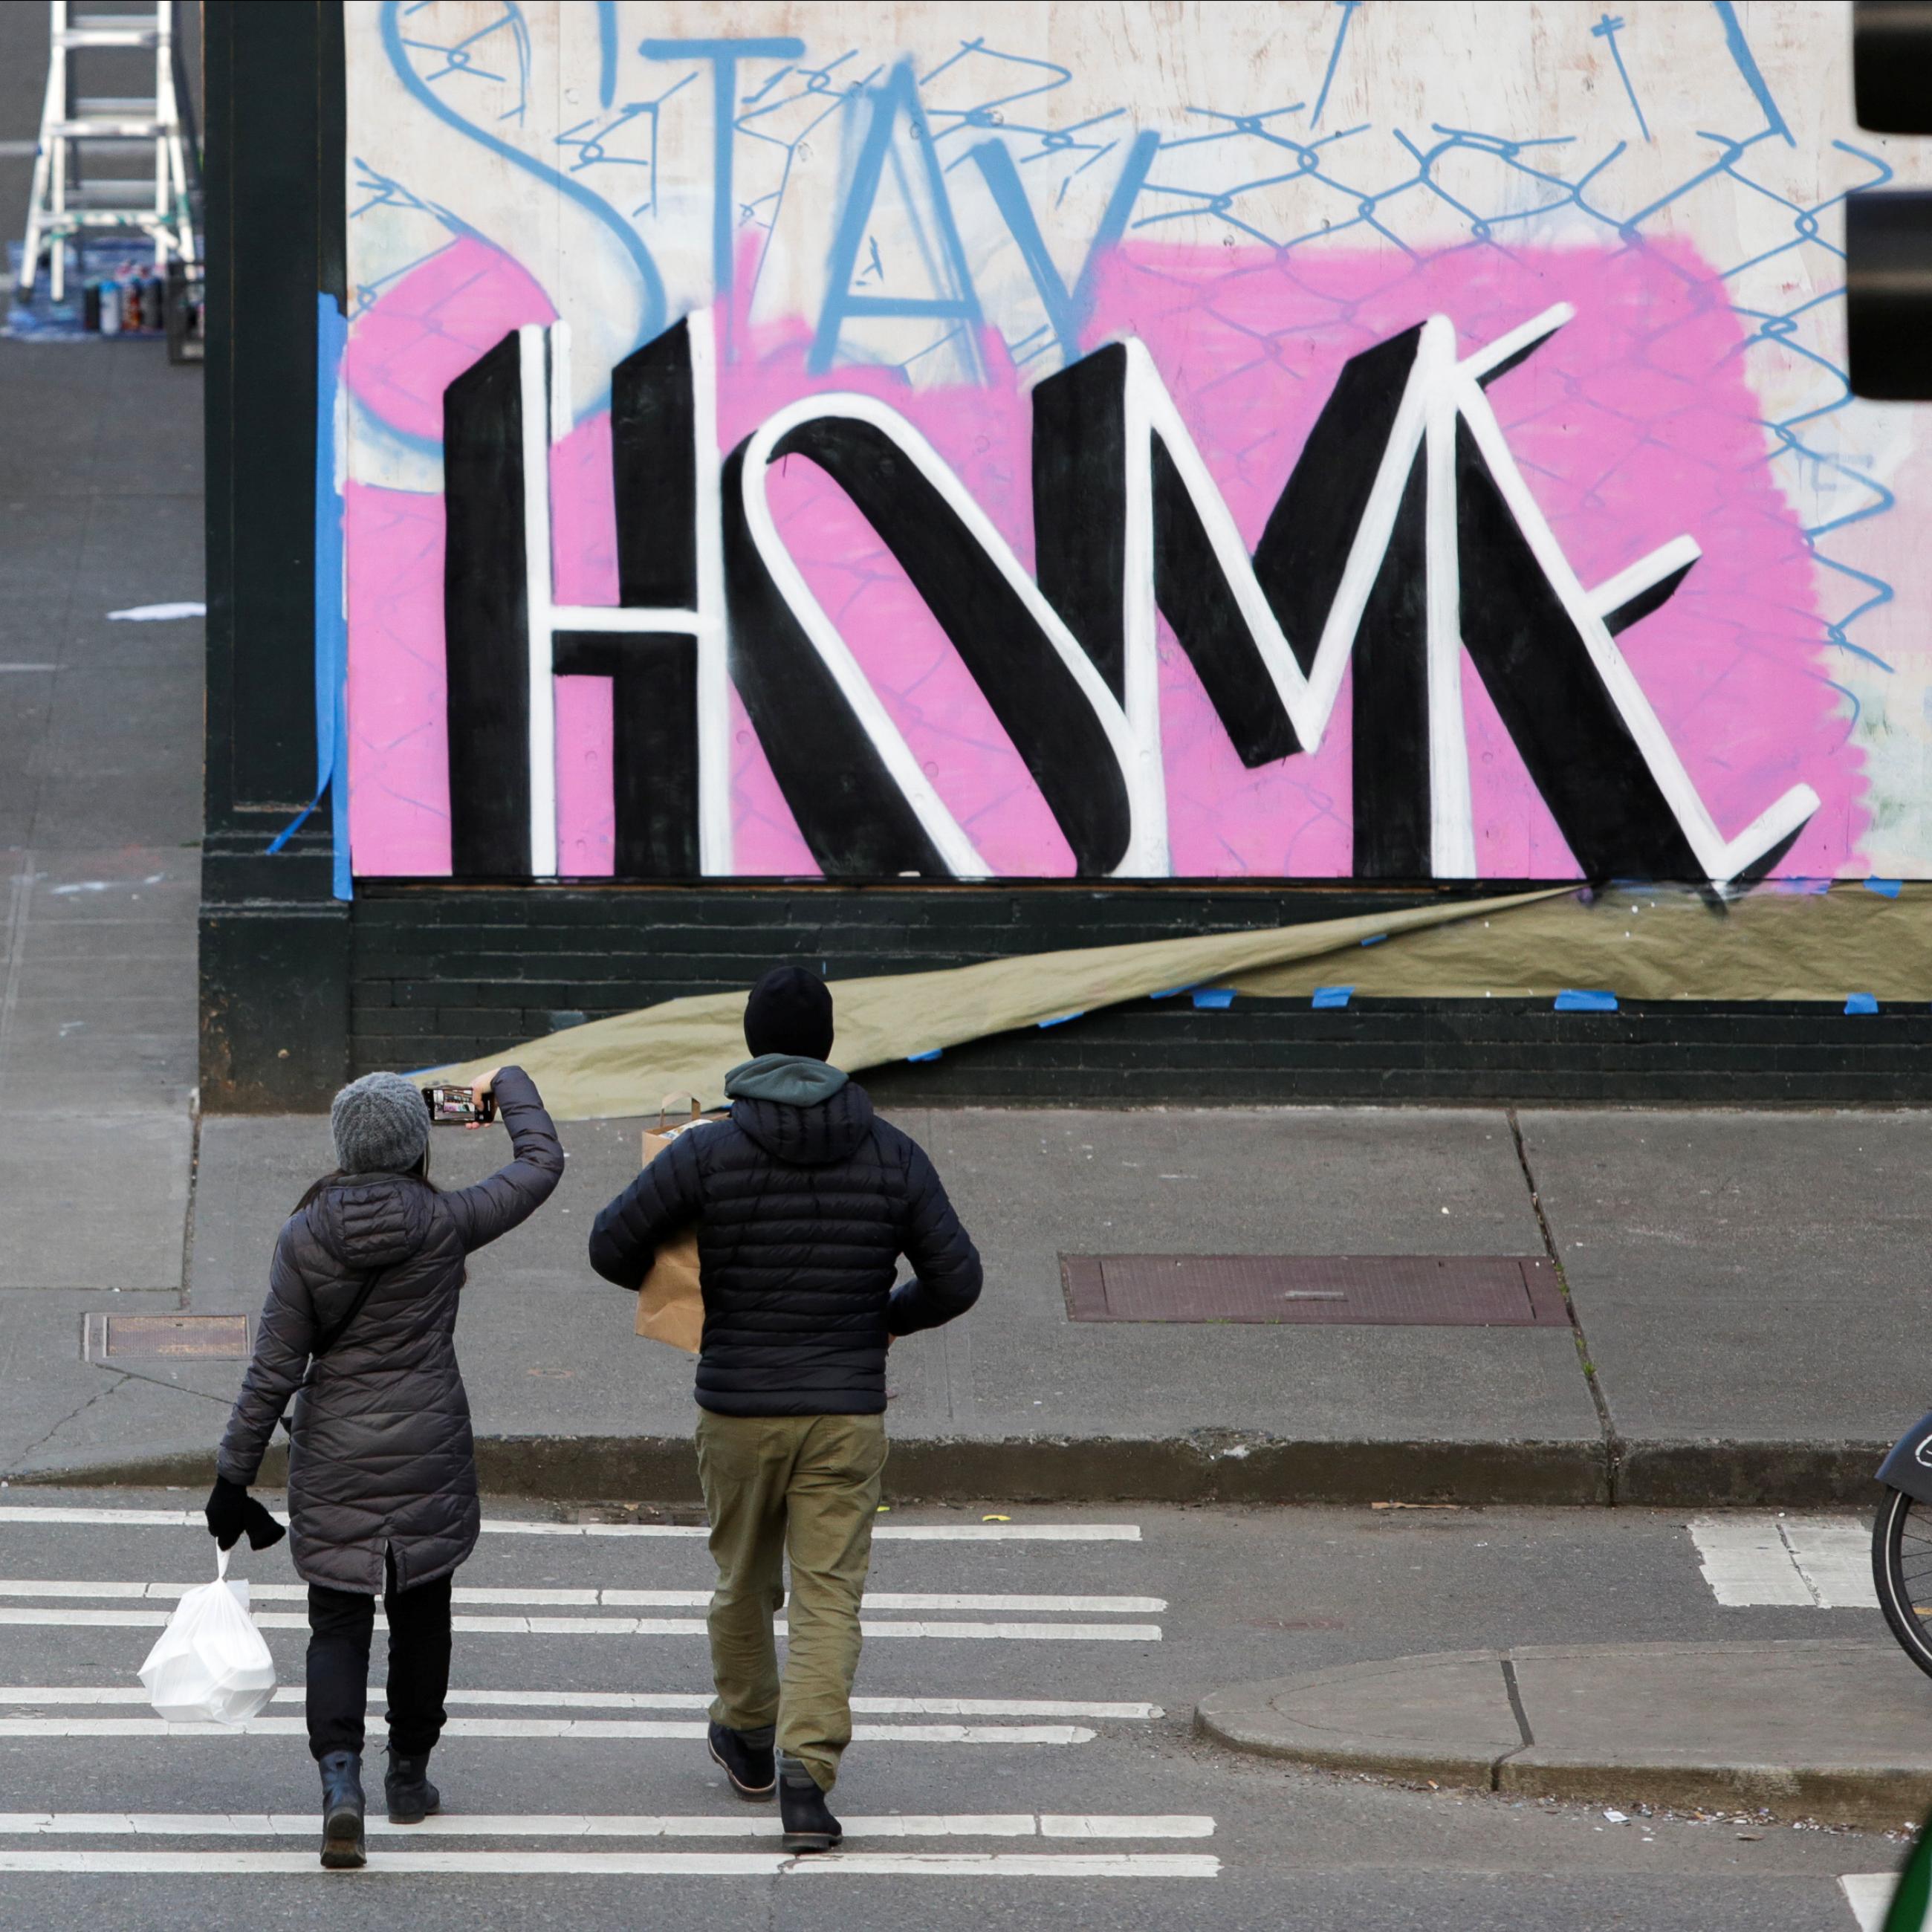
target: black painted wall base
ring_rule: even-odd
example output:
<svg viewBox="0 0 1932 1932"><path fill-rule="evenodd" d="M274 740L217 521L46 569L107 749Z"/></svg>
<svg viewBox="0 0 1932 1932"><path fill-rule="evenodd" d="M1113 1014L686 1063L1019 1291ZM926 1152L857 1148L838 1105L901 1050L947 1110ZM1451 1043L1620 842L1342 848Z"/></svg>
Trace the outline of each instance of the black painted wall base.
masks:
<svg viewBox="0 0 1932 1932"><path fill-rule="evenodd" d="M875 1070L866 1084L892 1102L1082 1104L1498 1101L1765 1106L1932 1102L1932 1007L1847 1017L1835 1004L1666 1002L1599 1013L1556 1012L1546 1001L1358 1000L1345 1010L1315 1011L1305 1000L1238 999L1226 1011L1199 1011L1180 999L1111 1008L1053 1028L1003 1035L949 1050L938 1061ZM1290 924L1429 902L1438 892L1313 890L916 890L896 888L512 889L364 885L350 927L349 1056L352 1070L410 1069L489 1054L520 1040L685 994L745 986L772 962L801 959L834 977L932 969L1017 953Z"/></svg>

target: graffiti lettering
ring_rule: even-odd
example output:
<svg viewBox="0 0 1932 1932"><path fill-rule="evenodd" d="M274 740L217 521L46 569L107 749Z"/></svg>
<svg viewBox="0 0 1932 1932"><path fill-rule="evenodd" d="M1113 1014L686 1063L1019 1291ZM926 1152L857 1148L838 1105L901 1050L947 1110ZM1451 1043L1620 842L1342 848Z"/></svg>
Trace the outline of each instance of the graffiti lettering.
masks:
<svg viewBox="0 0 1932 1932"><path fill-rule="evenodd" d="M1681 537L1590 590L1580 582L1523 479L1484 392L1570 318L1561 305L1466 356L1438 315L1347 362L1292 470L1252 556L1149 354L1131 339L1081 358L1034 392L1034 575L912 422L874 397L819 393L780 408L719 464L707 313L688 318L614 371L611 432L621 602L616 608L558 605L551 592L548 449L566 391L567 330L526 327L481 358L446 394L446 596L454 869L461 876L549 876L556 868L553 676L592 672L612 677L617 869L638 878L729 872L728 703L734 683L802 836L829 877L990 877L991 868L927 774L783 542L766 496L768 466L798 454L831 476L880 537L968 668L1087 876L1161 877L1170 872L1155 614L1165 616L1241 760L1252 768L1318 748L1354 662L1355 871L1371 878L1473 877L1476 867L1461 668L1466 650L1565 839L1588 874L1737 879L1774 864L1819 806L1808 785L1793 785L1732 838L1720 832L1614 639L1670 597L1700 554Z"/></svg>

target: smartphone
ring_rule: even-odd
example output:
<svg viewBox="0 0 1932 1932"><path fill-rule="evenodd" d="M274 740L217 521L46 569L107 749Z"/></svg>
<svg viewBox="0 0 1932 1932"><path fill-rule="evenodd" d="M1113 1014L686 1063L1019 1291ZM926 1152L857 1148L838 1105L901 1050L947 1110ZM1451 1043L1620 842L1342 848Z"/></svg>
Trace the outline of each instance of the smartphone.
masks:
<svg viewBox="0 0 1932 1932"><path fill-rule="evenodd" d="M494 1096L485 1094L479 1103L472 1088L466 1085L434 1084L422 1090L433 1125L462 1124L488 1124L495 1118Z"/></svg>

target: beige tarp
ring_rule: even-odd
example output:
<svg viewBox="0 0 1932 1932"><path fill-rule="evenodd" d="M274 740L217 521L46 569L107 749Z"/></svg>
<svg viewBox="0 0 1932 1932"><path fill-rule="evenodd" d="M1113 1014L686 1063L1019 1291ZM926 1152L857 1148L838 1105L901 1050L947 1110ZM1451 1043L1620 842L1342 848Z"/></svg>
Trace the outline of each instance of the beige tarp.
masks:
<svg viewBox="0 0 1932 1932"><path fill-rule="evenodd" d="M1851 882L1825 893L1796 892L1762 886L1745 896L1718 901L1688 887L1612 889L1588 902L1576 891L1478 913L1467 921L1406 932L1347 960L1286 961L1229 981L1253 995L1304 995L1322 983L1352 983L1360 995L1417 998L1546 997L1569 988L1606 990L1628 1000L1834 1000L1862 992L1885 1000L1932 1000L1932 886L1907 885L1892 898Z"/></svg>
<svg viewBox="0 0 1932 1932"><path fill-rule="evenodd" d="M1023 956L946 970L836 981L838 1064L853 1072L1150 994L1210 982L1253 995L1305 996L1322 985L1350 985L1360 995L1417 998L1544 997L1569 988L1611 991L1623 999L1829 1000L1866 992L1883 1000L1932 1000L1932 886L1907 886L1895 898L1847 884L1820 895L1766 888L1726 901L1684 888L1618 889L1587 899L1569 887L1278 928ZM514 1060L532 1072L558 1118L637 1115L674 1094L718 1105L727 1070L742 1059L742 990L682 998L516 1046L448 1072L470 1078L495 1062Z"/></svg>
<svg viewBox="0 0 1932 1932"><path fill-rule="evenodd" d="M1504 912L1548 893L1530 893L1270 929L1023 956L940 970L836 980L837 1064L851 1072L1087 1010L1250 971L1346 950L1349 968L1419 928ZM726 1072L746 1057L741 1029L745 992L677 998L638 1012L580 1025L439 1072L444 1077L470 1078L498 1062L515 1061L533 1076L555 1117L568 1120L634 1115L654 1110L665 1096L692 1094L708 1108L722 1102ZM1362 941L1384 934L1388 939L1365 950Z"/></svg>

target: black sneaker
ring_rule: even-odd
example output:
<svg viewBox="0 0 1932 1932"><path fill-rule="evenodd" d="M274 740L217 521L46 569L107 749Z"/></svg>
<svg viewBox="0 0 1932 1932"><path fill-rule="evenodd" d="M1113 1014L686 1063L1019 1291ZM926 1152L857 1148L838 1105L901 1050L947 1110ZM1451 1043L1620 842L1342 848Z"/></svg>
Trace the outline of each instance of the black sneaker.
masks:
<svg viewBox="0 0 1932 1932"><path fill-rule="evenodd" d="M782 1828L782 1846L784 1851L803 1853L829 1852L837 1847L842 1838L842 1827L826 1805L824 1795L802 1762L788 1756L780 1760L778 1788Z"/></svg>
<svg viewBox="0 0 1932 1932"><path fill-rule="evenodd" d="M326 1755L319 1762L323 1794L323 1836L320 1862L326 1870L362 1869L367 1862L364 1839L364 1798L360 1778L361 1761L359 1754L342 1750Z"/></svg>
<svg viewBox="0 0 1932 1932"><path fill-rule="evenodd" d="M385 1795L389 1822L398 1825L416 1824L440 1810L440 1791L427 1778L428 1753L411 1757L398 1754L392 1746L388 1752L388 1767L385 1777Z"/></svg>
<svg viewBox="0 0 1932 1932"><path fill-rule="evenodd" d="M769 1726L748 1731L732 1730L713 1720L709 1725L708 1745L710 1758L725 1771L732 1790L741 1798L754 1802L769 1799L774 1793L776 1777L773 1742L776 1727Z"/></svg>

